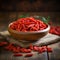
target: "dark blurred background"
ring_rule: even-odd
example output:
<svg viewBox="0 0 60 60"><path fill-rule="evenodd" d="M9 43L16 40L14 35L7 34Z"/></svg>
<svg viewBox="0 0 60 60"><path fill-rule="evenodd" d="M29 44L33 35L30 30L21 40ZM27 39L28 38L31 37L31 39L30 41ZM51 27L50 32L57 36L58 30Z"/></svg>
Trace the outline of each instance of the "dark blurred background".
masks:
<svg viewBox="0 0 60 60"><path fill-rule="evenodd" d="M3 23L4 24L8 26L8 24L12 21L17 20L20 15L24 13L29 13L31 15L35 15L46 16L44 17L50 16L51 17L50 20L57 23L55 24L58 25L60 24L59 21L60 23L60 1L58 0L0 0L0 27L3 26L4 27Z"/></svg>
<svg viewBox="0 0 60 60"><path fill-rule="evenodd" d="M60 4L59 0L0 0L0 11L5 12L5 11L14 12L14 11L27 12L27 11L30 12L58 12L56 11L60 12Z"/></svg>

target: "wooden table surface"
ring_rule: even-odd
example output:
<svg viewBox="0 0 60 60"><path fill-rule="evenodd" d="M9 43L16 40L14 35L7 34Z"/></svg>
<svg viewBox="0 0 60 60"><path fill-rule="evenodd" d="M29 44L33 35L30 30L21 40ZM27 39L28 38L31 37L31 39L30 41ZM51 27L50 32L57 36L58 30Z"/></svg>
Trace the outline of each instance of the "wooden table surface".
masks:
<svg viewBox="0 0 60 60"><path fill-rule="evenodd" d="M25 58L25 57L14 57L12 52L4 50L2 47L0 47L0 60L60 60L60 42L49 45L47 45L50 46L53 49L53 52L52 53L48 53L49 56L49 59L48 59L47 52L44 52L45 53L39 54L39 55L35 55L33 57ZM3 31L7 29L7 26L12 20L7 18L8 18L13 16L13 17L17 17L15 16L15 13L13 13L11 12L11 13L0 13L0 15L2 15L2 16L6 14L6 15L9 15L9 16L5 16L4 19L3 18L0 18L0 31ZM55 18L59 18L60 19L59 15L60 16L60 15L58 11L57 13L51 12L50 13L47 12L47 13L45 12L44 14L42 11L41 13L31 13L33 16L34 14L37 15L38 14L38 15L47 16L50 15L54 19L54 16ZM60 24L59 21L57 23L56 25L59 25ZM57 14L58 16L55 16ZM20 11L19 14L20 14ZM9 14L11 14L9 15ZM10 16L10 15L12 15ZM54 20L53 21L54 22ZM55 14L55 15L54 14ZM12 18L13 19L13 18ZM4 19L5 19L5 20ZM11 21L10 20L11 20ZM0 39L1 40L1 39Z"/></svg>

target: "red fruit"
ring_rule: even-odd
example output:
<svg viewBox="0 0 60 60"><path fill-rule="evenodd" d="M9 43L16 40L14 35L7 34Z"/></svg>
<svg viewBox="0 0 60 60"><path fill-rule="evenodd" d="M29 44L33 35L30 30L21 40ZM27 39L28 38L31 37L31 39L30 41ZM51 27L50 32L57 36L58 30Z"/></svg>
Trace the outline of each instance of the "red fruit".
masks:
<svg viewBox="0 0 60 60"><path fill-rule="evenodd" d="M51 26L50 33L55 34L60 36L60 26Z"/></svg>
<svg viewBox="0 0 60 60"><path fill-rule="evenodd" d="M24 53L27 53L28 52L26 48L21 48L20 51Z"/></svg>
<svg viewBox="0 0 60 60"><path fill-rule="evenodd" d="M35 31L40 30L39 27L41 27L41 29L45 29L47 27L45 23L44 23L40 20L36 19L32 17L28 17L30 18L21 18L16 21L15 20L11 26L10 24L10 28L12 28L14 30L26 32L27 31Z"/></svg>
<svg viewBox="0 0 60 60"><path fill-rule="evenodd" d="M30 53L31 51L31 49L21 48L23 49L20 49L21 52L26 53Z"/></svg>
<svg viewBox="0 0 60 60"><path fill-rule="evenodd" d="M60 26L56 26L55 29L57 33L57 35L59 35L60 37Z"/></svg>
<svg viewBox="0 0 60 60"><path fill-rule="evenodd" d="M3 44L9 44L6 42L0 42Z"/></svg>
<svg viewBox="0 0 60 60"><path fill-rule="evenodd" d="M31 51L31 49L27 49L27 52L30 53Z"/></svg>
<svg viewBox="0 0 60 60"><path fill-rule="evenodd" d="M47 51L50 52L52 52L52 48L48 47L47 46Z"/></svg>
<svg viewBox="0 0 60 60"><path fill-rule="evenodd" d="M54 34L59 35L59 32L55 30L54 33Z"/></svg>
<svg viewBox="0 0 60 60"><path fill-rule="evenodd" d="M32 51L33 49L33 45L31 43L29 47Z"/></svg>
<svg viewBox="0 0 60 60"><path fill-rule="evenodd" d="M47 51L47 47L46 46L42 46L42 50L43 52Z"/></svg>
<svg viewBox="0 0 60 60"><path fill-rule="evenodd" d="M31 52L30 54L26 54L25 57L30 57L34 55L32 54Z"/></svg>
<svg viewBox="0 0 60 60"><path fill-rule="evenodd" d="M0 46L7 45L9 43L5 42L0 42Z"/></svg>
<svg viewBox="0 0 60 60"><path fill-rule="evenodd" d="M38 51L38 47L36 46L34 46L33 49L34 51Z"/></svg>
<svg viewBox="0 0 60 60"><path fill-rule="evenodd" d="M60 34L60 26L56 26L56 28L55 28L57 32L59 32Z"/></svg>
<svg viewBox="0 0 60 60"><path fill-rule="evenodd" d="M13 50L11 50L15 53L19 53L20 51L20 47L13 47Z"/></svg>
<svg viewBox="0 0 60 60"><path fill-rule="evenodd" d="M14 47L12 43L11 42L8 46L4 47L6 49L11 51L13 48Z"/></svg>
<svg viewBox="0 0 60 60"><path fill-rule="evenodd" d="M17 52L16 47L13 47L12 51L15 53Z"/></svg>
<svg viewBox="0 0 60 60"><path fill-rule="evenodd" d="M55 27L53 25L50 29L50 33L54 34L55 30Z"/></svg>
<svg viewBox="0 0 60 60"><path fill-rule="evenodd" d="M42 47L39 47L38 50L39 54L40 53L44 52L42 51Z"/></svg>
<svg viewBox="0 0 60 60"><path fill-rule="evenodd" d="M23 56L23 54L17 53L15 53L14 56Z"/></svg>

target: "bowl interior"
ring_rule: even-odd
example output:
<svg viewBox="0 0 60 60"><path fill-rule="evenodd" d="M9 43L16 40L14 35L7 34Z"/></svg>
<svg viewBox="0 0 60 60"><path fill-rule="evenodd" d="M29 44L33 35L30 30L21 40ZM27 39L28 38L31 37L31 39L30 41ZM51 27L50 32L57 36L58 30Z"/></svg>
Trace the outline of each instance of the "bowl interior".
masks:
<svg viewBox="0 0 60 60"><path fill-rule="evenodd" d="M37 31L33 31L29 32L28 30L28 32L24 32L20 31L21 32L11 29L10 26L12 23L13 25L13 22L9 24L8 29L9 27L12 31L18 34L31 34L38 33L42 33L50 30L50 25L48 25L46 29L41 30Z"/></svg>

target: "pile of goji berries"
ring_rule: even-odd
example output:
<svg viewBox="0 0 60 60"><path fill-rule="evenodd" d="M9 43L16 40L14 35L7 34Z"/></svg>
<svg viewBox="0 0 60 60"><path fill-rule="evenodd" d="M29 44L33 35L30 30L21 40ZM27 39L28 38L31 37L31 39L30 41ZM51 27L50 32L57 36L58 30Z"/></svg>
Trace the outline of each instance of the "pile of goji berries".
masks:
<svg viewBox="0 0 60 60"><path fill-rule="evenodd" d="M60 36L60 26L51 26L50 31L50 33L55 34Z"/></svg>
<svg viewBox="0 0 60 60"><path fill-rule="evenodd" d="M29 31L37 31L42 30L46 28L47 28L47 24L46 24L40 20L36 19L32 17L27 17L29 18L21 18L16 21L13 22L10 26L11 29L18 31L26 32ZM48 23L51 25L50 31L49 32L53 34L59 35L60 37L60 26L53 26L52 27L52 23Z"/></svg>
<svg viewBox="0 0 60 60"><path fill-rule="evenodd" d="M30 57L34 55L32 52L33 51L40 53L47 52L52 52L52 49L50 47L46 46L41 46L43 47L37 46L33 46L31 43L29 47L25 48L22 47L11 43L5 42L0 42L0 47L2 47L7 50L13 52L13 55L16 56L23 56L22 52L23 53L25 53L24 57L25 56L26 57Z"/></svg>
<svg viewBox="0 0 60 60"><path fill-rule="evenodd" d="M51 27L49 32L52 34L54 34L60 36L60 26L53 26L53 22L50 21L49 24Z"/></svg>
<svg viewBox="0 0 60 60"><path fill-rule="evenodd" d="M28 17L24 18L21 18L16 21L12 22L14 23L10 25L10 28L17 31L21 31L25 32L30 31L35 31L42 30L48 27L47 26L44 22L43 22L40 20L36 19L32 17Z"/></svg>

